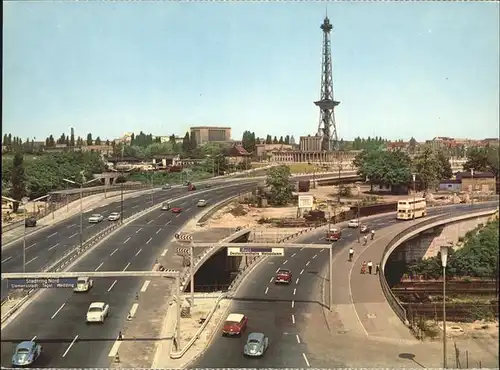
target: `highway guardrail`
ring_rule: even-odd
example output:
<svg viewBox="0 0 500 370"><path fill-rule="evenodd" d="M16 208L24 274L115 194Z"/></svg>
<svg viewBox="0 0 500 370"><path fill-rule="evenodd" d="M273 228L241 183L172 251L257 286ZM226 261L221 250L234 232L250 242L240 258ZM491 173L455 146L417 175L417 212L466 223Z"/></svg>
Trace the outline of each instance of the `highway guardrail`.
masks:
<svg viewBox="0 0 500 370"><path fill-rule="evenodd" d="M484 210L477 212L453 216L449 214L447 215L436 216L431 219L420 222L405 229L392 238L383 251L380 264L381 268L381 272L379 275L379 279L382 289L387 301L393 310L405 325L409 326L406 310L398 299L393 293L390 288L385 277L385 265L391 253L404 242L412 238L416 235L432 227L478 217L486 216L495 214L496 210Z"/></svg>

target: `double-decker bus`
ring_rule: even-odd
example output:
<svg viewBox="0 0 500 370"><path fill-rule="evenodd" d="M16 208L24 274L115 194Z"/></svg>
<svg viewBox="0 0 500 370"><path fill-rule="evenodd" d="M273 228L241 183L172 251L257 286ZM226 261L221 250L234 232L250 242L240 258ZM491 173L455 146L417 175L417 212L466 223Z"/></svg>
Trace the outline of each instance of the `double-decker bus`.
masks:
<svg viewBox="0 0 500 370"><path fill-rule="evenodd" d="M398 201L397 210L397 220L409 220L417 218L426 216L427 212L426 211L426 202L425 198L410 198L410 199Z"/></svg>

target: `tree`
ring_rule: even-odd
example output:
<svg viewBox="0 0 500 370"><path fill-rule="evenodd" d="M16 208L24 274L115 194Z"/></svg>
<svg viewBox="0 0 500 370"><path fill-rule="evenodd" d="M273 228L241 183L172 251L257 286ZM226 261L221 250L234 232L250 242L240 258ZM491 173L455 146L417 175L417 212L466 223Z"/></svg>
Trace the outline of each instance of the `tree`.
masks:
<svg viewBox="0 0 500 370"><path fill-rule="evenodd" d="M493 173L498 177L499 173L499 155L498 148L492 147L484 147L480 148L476 147L472 147L467 150L467 158L466 162L463 166L464 170L468 171L473 170L478 172L482 172L489 171Z"/></svg>
<svg viewBox="0 0 500 370"><path fill-rule="evenodd" d="M273 144L278 144L278 140L276 136L275 135L272 141Z"/></svg>
<svg viewBox="0 0 500 370"><path fill-rule="evenodd" d="M49 147L53 148L54 146L55 148L55 141L53 136L52 133L49 137Z"/></svg>
<svg viewBox="0 0 500 370"><path fill-rule="evenodd" d="M280 166L270 168L266 179L266 184L271 187L271 198L270 200L273 205L285 205L289 203L293 196L293 192L294 188L290 181L291 172L289 167L284 165Z"/></svg>
<svg viewBox="0 0 500 370"><path fill-rule="evenodd" d="M93 134L89 133L87 135L87 145L93 145L93 142L92 135Z"/></svg>
<svg viewBox="0 0 500 370"><path fill-rule="evenodd" d="M416 142L415 138L411 137L408 144L408 149L410 154L414 154L416 149L417 144L417 140Z"/></svg>
<svg viewBox="0 0 500 370"><path fill-rule="evenodd" d="M440 165L437 160L435 153L430 147L426 147L421 154L416 157L413 162L414 169L417 175L416 180L418 184L418 188L424 191L424 195L428 189L434 188L438 185L439 181L440 171Z"/></svg>
<svg viewBox="0 0 500 370"><path fill-rule="evenodd" d="M450 157L442 150L438 150L437 153L437 158L439 170L439 179L441 180L448 179L452 178L453 174L453 173L450 161Z"/></svg>
<svg viewBox="0 0 500 370"><path fill-rule="evenodd" d="M286 135L284 139L284 142L286 145L290 145L290 136L288 135Z"/></svg>
<svg viewBox="0 0 500 370"><path fill-rule="evenodd" d="M14 200L20 201L26 194L26 180L25 175L24 160L23 155L18 151L14 156L13 160L13 164L10 175L11 187L11 195ZM17 212L20 203L16 202L13 206L13 212Z"/></svg>
<svg viewBox="0 0 500 370"><path fill-rule="evenodd" d="M242 138L242 145L249 153L254 152L256 143L255 133L251 132L247 130L248 131L244 131Z"/></svg>
<svg viewBox="0 0 500 370"><path fill-rule="evenodd" d="M266 137L265 144L271 144L273 143L271 135L267 135Z"/></svg>
<svg viewBox="0 0 500 370"><path fill-rule="evenodd" d="M99 136L95 139L95 145L101 145L101 140Z"/></svg>
<svg viewBox="0 0 500 370"><path fill-rule="evenodd" d="M284 144L285 143L283 137L284 136L280 136L278 143L280 144Z"/></svg>
<svg viewBox="0 0 500 370"><path fill-rule="evenodd" d="M196 138L195 135L191 135L190 138L189 151L190 153L194 153L196 150L198 145L197 144Z"/></svg>
<svg viewBox="0 0 500 370"><path fill-rule="evenodd" d="M109 146L110 145L110 141L108 138L105 143L106 146Z"/></svg>
<svg viewBox="0 0 500 370"><path fill-rule="evenodd" d="M76 146L75 145L75 141L74 128L71 128L71 131L69 145L72 147Z"/></svg>
<svg viewBox="0 0 500 370"><path fill-rule="evenodd" d="M190 137L189 132L186 132L186 133L183 139L182 146L182 152L187 155L189 153L190 149Z"/></svg>
<svg viewBox="0 0 500 370"><path fill-rule="evenodd" d="M290 142L289 140L290 145L296 145L296 142L294 137L293 134L290 138Z"/></svg>

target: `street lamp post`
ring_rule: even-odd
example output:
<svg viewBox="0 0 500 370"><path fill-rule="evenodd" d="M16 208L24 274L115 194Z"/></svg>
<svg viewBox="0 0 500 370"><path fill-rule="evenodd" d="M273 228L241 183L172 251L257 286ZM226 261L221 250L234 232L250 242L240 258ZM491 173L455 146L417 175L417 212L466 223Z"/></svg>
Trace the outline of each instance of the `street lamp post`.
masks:
<svg viewBox="0 0 500 370"><path fill-rule="evenodd" d="M124 223L123 222L124 202L124 184L122 180L120 183L120 208L120 224ZM111 171L116 172L120 172L122 178L123 176L124 178L124 173L132 171L132 169L126 170L128 171L122 171L124 170L119 171L115 169L110 169Z"/></svg>
<svg viewBox="0 0 500 370"><path fill-rule="evenodd" d="M360 241L361 227L359 223L360 213L360 201L358 198L357 207L357 217L358 229L357 238L358 244ZM360 188L361 187L357 186L357 194L359 198L360 192Z"/></svg>
<svg viewBox="0 0 500 370"><path fill-rule="evenodd" d="M155 205L154 204L154 171L152 171L151 176L151 204L152 202L151 206Z"/></svg>
<svg viewBox="0 0 500 370"><path fill-rule="evenodd" d="M63 178L63 181L76 185L80 186L80 247L82 247L83 243L83 186L90 183L101 179L101 177L97 177L88 181L80 183L69 179Z"/></svg>
<svg viewBox="0 0 500 370"><path fill-rule="evenodd" d="M471 208L473 205L474 188L474 169L470 169L471 179L471 197Z"/></svg>
<svg viewBox="0 0 500 370"><path fill-rule="evenodd" d="M446 271L448 252L448 246L441 246L440 250L441 256L441 260L443 272L443 305L442 309L443 321L443 368L447 369L447 349L446 344L447 346L446 329Z"/></svg>
<svg viewBox="0 0 500 370"><path fill-rule="evenodd" d="M415 206L416 188L415 184L416 182L416 174L414 173L412 174L413 184L413 219L415 219Z"/></svg>

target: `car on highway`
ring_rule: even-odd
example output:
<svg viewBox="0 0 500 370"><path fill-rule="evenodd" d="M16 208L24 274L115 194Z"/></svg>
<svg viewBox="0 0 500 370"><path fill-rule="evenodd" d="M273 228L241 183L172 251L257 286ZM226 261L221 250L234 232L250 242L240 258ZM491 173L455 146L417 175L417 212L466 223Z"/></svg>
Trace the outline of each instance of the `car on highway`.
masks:
<svg viewBox="0 0 500 370"><path fill-rule="evenodd" d="M361 225L360 230L361 233L368 233L370 230L368 226L369 225Z"/></svg>
<svg viewBox="0 0 500 370"><path fill-rule="evenodd" d="M32 365L40 356L42 352L42 346L34 341L23 341L17 345L14 351L12 358L12 367L26 367Z"/></svg>
<svg viewBox="0 0 500 370"><path fill-rule="evenodd" d="M37 221L38 220L34 217L27 217L25 221L25 227L36 227Z"/></svg>
<svg viewBox="0 0 500 370"><path fill-rule="evenodd" d="M162 190L167 190L171 189L171 185L167 183L168 184L164 184L162 187Z"/></svg>
<svg viewBox="0 0 500 370"><path fill-rule="evenodd" d="M107 317L109 314L109 305L103 302L94 302L89 305L89 307L86 316L86 323L90 323L95 322L104 323L104 321Z"/></svg>
<svg viewBox="0 0 500 370"><path fill-rule="evenodd" d="M208 202L205 200L202 199L197 202L197 207L204 207L206 206Z"/></svg>
<svg viewBox="0 0 500 370"><path fill-rule="evenodd" d="M88 292L93 286L93 280L88 277L80 277L77 279L77 283L75 289L74 287L74 292Z"/></svg>
<svg viewBox="0 0 500 370"><path fill-rule="evenodd" d="M247 328L248 322L248 317L242 314L235 313L231 313L226 319L223 326L222 333L223 336L237 336L241 334Z"/></svg>
<svg viewBox="0 0 500 370"><path fill-rule="evenodd" d="M326 238L324 238L328 241L337 241L341 239L342 237L342 235L341 230L340 230L336 228L331 228L327 231L326 236Z"/></svg>
<svg viewBox="0 0 500 370"><path fill-rule="evenodd" d="M263 356L268 348L269 344L269 339L262 333L249 333L243 352L244 356L253 357L258 357Z"/></svg>
<svg viewBox="0 0 500 370"><path fill-rule="evenodd" d="M93 214L88 218L88 222L91 223L98 223L102 221L103 221L104 217L100 214Z"/></svg>
<svg viewBox="0 0 500 370"><path fill-rule="evenodd" d="M290 270L286 269L279 269L276 273L275 278L274 280L275 284L288 284L291 282L292 278L292 274Z"/></svg>
<svg viewBox="0 0 500 370"><path fill-rule="evenodd" d="M121 216L119 212L112 212L108 217L108 221L115 221L119 220Z"/></svg>
<svg viewBox="0 0 500 370"><path fill-rule="evenodd" d="M170 210L171 208L170 204L165 202L165 203L162 204L162 206L161 210L164 211Z"/></svg>
<svg viewBox="0 0 500 370"><path fill-rule="evenodd" d="M348 227L351 228L358 228L359 226L359 220L357 219L353 219L348 222Z"/></svg>
<svg viewBox="0 0 500 370"><path fill-rule="evenodd" d="M178 214L182 212L184 210L180 207L175 207L173 208L172 209L172 213Z"/></svg>

